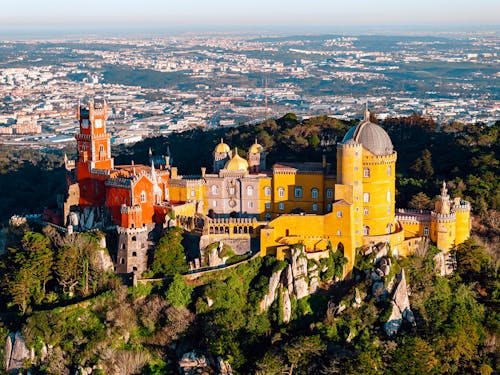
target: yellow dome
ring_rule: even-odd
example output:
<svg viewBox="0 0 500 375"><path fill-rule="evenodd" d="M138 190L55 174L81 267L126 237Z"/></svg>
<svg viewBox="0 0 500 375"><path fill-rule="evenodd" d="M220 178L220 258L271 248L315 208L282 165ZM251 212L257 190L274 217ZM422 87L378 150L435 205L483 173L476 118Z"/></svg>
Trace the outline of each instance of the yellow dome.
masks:
<svg viewBox="0 0 500 375"><path fill-rule="evenodd" d="M220 153L225 153L230 152L230 147L226 144L224 143L222 138L221 137L221 142L216 146L215 151L215 152Z"/></svg>
<svg viewBox="0 0 500 375"><path fill-rule="evenodd" d="M243 171L247 171L249 166L247 161L243 158L238 155L237 149L235 149L234 155L230 160L226 162L225 167L224 169L236 171L239 170Z"/></svg>
<svg viewBox="0 0 500 375"><path fill-rule="evenodd" d="M250 147L249 152L249 153L253 154L262 153L264 150L262 146L256 142Z"/></svg>

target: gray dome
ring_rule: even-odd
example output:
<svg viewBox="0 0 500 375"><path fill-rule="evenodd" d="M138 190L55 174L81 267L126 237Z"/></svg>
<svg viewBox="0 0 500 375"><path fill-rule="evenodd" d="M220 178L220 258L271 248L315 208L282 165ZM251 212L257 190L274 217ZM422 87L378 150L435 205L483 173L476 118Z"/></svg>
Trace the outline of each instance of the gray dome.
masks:
<svg viewBox="0 0 500 375"><path fill-rule="evenodd" d="M393 154L393 145L389 136L383 128L376 124L365 120L358 125L349 129L341 143L345 143L351 140L358 142L366 149L375 155L380 156Z"/></svg>

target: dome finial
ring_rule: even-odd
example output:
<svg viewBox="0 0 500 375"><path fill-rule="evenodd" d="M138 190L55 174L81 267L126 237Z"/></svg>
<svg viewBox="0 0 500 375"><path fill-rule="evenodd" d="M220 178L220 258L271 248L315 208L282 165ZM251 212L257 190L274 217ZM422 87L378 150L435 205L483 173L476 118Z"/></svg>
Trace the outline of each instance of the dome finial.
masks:
<svg viewBox="0 0 500 375"><path fill-rule="evenodd" d="M368 100L366 100L365 104L364 121L370 121L370 116L371 114L368 108Z"/></svg>

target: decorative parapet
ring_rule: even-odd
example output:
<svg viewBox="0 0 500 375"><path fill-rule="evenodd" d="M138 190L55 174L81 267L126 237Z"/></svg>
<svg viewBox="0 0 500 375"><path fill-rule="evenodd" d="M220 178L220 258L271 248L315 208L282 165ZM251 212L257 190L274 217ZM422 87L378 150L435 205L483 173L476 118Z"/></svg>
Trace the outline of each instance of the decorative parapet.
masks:
<svg viewBox="0 0 500 375"><path fill-rule="evenodd" d="M108 186L122 188L130 188L131 186L131 180L126 178L120 177L116 177L118 178L111 178L105 181L105 185Z"/></svg>
<svg viewBox="0 0 500 375"><path fill-rule="evenodd" d="M352 148L352 149L356 148L360 148L362 147L361 143L359 143L351 139L350 139L344 143L337 143L337 148L340 149L345 149Z"/></svg>
<svg viewBox="0 0 500 375"><path fill-rule="evenodd" d="M364 155L363 158L363 163L368 164L388 164L396 162L397 158L397 152L395 151L390 155Z"/></svg>
<svg viewBox="0 0 500 375"><path fill-rule="evenodd" d="M121 214L125 214L138 213L142 211L141 205L127 206L123 204L120 209Z"/></svg>
<svg viewBox="0 0 500 375"><path fill-rule="evenodd" d="M110 134L106 133L100 134L86 134L78 133L75 135L75 139L80 140L85 140L89 141L99 139L106 139L111 138Z"/></svg>
<svg viewBox="0 0 500 375"><path fill-rule="evenodd" d="M431 215L432 219L440 223L453 222L457 221L456 220L456 216L455 212L453 212L449 214L442 214L434 212L432 212Z"/></svg>
<svg viewBox="0 0 500 375"><path fill-rule="evenodd" d="M466 201L460 201L460 204L458 205L453 205L453 210L456 211L470 211L471 207L470 202Z"/></svg>
<svg viewBox="0 0 500 375"><path fill-rule="evenodd" d="M90 172L93 174L98 175L106 176L110 176L111 171L107 169L102 169L92 168Z"/></svg>
<svg viewBox="0 0 500 375"><path fill-rule="evenodd" d="M206 220L206 224L209 225L218 225L235 224L240 225L245 224L245 225L258 223L257 222L256 218L212 218L214 219L209 218L207 219Z"/></svg>
<svg viewBox="0 0 500 375"><path fill-rule="evenodd" d="M129 228L118 226L116 228L118 234L123 234L132 235L141 233L145 233L149 230L147 229L149 228L145 227Z"/></svg>
<svg viewBox="0 0 500 375"><path fill-rule="evenodd" d="M221 177L232 177L239 178L243 177L248 174L247 171L235 170L231 170L221 169L219 173Z"/></svg>

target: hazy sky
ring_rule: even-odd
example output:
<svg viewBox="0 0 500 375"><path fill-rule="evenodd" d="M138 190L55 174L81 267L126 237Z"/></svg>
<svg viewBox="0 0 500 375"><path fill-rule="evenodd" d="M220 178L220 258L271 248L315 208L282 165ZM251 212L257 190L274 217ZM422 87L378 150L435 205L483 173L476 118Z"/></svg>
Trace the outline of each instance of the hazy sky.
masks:
<svg viewBox="0 0 500 375"><path fill-rule="evenodd" d="M21 30L69 28L81 29L128 28L134 29L147 28L161 28L226 29L274 27L287 27L295 25L299 28L325 26L334 29L344 26L355 27L378 26L409 26L439 27L496 26L500 26L500 0L492 0L317 0L177 0L2 0L0 8L0 28Z"/></svg>

